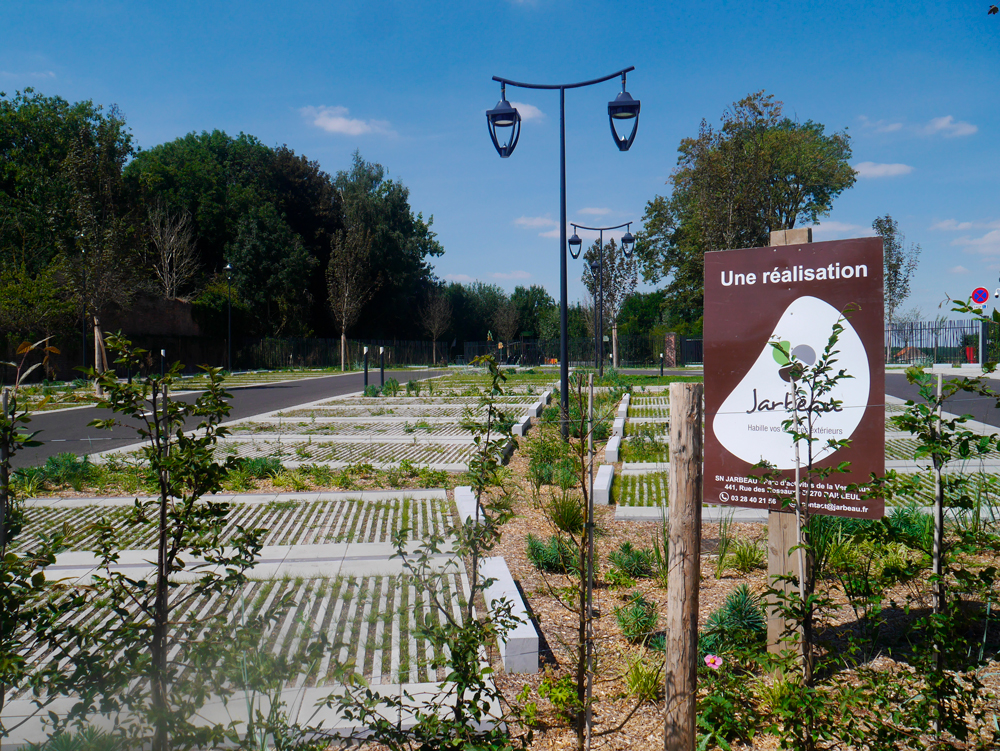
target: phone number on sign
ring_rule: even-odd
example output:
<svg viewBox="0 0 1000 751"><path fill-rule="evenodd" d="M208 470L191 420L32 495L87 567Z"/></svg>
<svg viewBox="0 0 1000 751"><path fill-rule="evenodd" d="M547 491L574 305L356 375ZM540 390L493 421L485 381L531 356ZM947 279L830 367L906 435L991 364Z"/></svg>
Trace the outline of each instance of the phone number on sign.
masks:
<svg viewBox="0 0 1000 751"><path fill-rule="evenodd" d="M739 495L731 495L726 492L720 492L719 497L719 501L722 503L741 503L764 504L769 504L773 501L766 497Z"/></svg>

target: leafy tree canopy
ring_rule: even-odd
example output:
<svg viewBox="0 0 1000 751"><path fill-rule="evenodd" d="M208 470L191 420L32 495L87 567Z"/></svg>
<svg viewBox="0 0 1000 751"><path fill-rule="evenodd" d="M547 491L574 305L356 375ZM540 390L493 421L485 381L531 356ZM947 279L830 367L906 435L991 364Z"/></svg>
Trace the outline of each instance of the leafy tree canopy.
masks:
<svg viewBox="0 0 1000 751"><path fill-rule="evenodd" d="M556 304L551 295L541 285L533 285L529 287L517 286L509 299L517 308L520 320L520 329L529 337L538 337L541 317L545 313L554 308Z"/></svg>
<svg viewBox="0 0 1000 751"><path fill-rule="evenodd" d="M701 317L703 302L703 253L734 248L767 246L771 230L793 228L798 220L813 223L830 212L834 198L853 185L857 176L848 163L852 153L847 132L827 134L823 125L812 121L798 122L782 115L782 103L761 91L737 101L723 115L718 129L702 121L698 136L681 141L677 166L669 180L670 196L657 196L648 202L636 250L645 281L655 283L665 279L668 305L680 322L692 323Z"/></svg>

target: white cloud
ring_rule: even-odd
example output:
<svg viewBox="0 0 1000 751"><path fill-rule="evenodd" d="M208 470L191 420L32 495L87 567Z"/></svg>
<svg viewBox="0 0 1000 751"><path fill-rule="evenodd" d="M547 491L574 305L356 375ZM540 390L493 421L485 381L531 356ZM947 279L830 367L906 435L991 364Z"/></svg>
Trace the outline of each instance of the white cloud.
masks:
<svg viewBox="0 0 1000 751"><path fill-rule="evenodd" d="M1000 229L996 229L991 231L980 237L973 237L965 236L957 238L950 243L953 246L965 247L969 253L970 252L986 255L1000 254Z"/></svg>
<svg viewBox="0 0 1000 751"><path fill-rule="evenodd" d="M969 272L969 270L963 266L959 265L949 268L949 272L953 274L965 274Z"/></svg>
<svg viewBox="0 0 1000 751"><path fill-rule="evenodd" d="M510 272L496 272L491 274L492 278L503 280L523 280L531 278L531 273L521 270L517 270Z"/></svg>
<svg viewBox="0 0 1000 751"><path fill-rule="evenodd" d="M539 237L548 238L560 238L560 232L558 227L553 229L545 232L539 233Z"/></svg>
<svg viewBox="0 0 1000 751"><path fill-rule="evenodd" d="M558 226L558 223L548 215L545 216L533 217L522 216L514 220L514 224L519 227L529 229L533 229L547 227Z"/></svg>
<svg viewBox="0 0 1000 751"><path fill-rule="evenodd" d="M887 133L899 131L903 128L903 123L899 122L892 122L881 119L877 121L872 121L863 115L859 117L863 128L870 130L875 133Z"/></svg>
<svg viewBox="0 0 1000 751"><path fill-rule="evenodd" d="M56 79L56 74L52 71L39 71L22 73L18 73L7 71L0 71L0 77L5 78L51 79Z"/></svg>
<svg viewBox="0 0 1000 751"><path fill-rule="evenodd" d="M973 229L1000 229L1000 221L980 222L959 222L953 219L948 219L936 223L929 228L933 230L956 231L967 231Z"/></svg>
<svg viewBox="0 0 1000 751"><path fill-rule="evenodd" d="M540 120L545 118L544 114L540 109L533 105L525 103L511 101L510 104L515 108L516 108L523 121Z"/></svg>
<svg viewBox="0 0 1000 751"><path fill-rule="evenodd" d="M874 178L891 177L909 174L913 171L914 167L907 165L898 163L892 164L883 164L871 162L862 162L853 166L861 178Z"/></svg>
<svg viewBox="0 0 1000 751"><path fill-rule="evenodd" d="M812 227L814 236L824 239L837 239L843 237L866 237L875 235L874 230L870 227L835 221L825 221Z"/></svg>
<svg viewBox="0 0 1000 751"><path fill-rule="evenodd" d="M934 118L923 128L923 132L928 135L942 134L946 137L959 137L975 134L978 130L977 126L965 121L956 121L952 115L942 117Z"/></svg>
<svg viewBox="0 0 1000 751"><path fill-rule="evenodd" d="M447 274L444 278L449 281L457 282L462 283L470 283L476 281L476 278L463 274Z"/></svg>
<svg viewBox="0 0 1000 751"><path fill-rule="evenodd" d="M599 216L604 216L610 214L611 210L607 208L601 208L592 207L588 208L581 209L578 213L582 215Z"/></svg>
<svg viewBox="0 0 1000 751"><path fill-rule="evenodd" d="M325 106L317 107L309 106L300 109L301 114L315 126L324 130L329 133L353 136L369 134L375 134L395 136L394 132L387 121L375 120L363 120L348 117L349 112L348 108L340 106L331 107Z"/></svg>

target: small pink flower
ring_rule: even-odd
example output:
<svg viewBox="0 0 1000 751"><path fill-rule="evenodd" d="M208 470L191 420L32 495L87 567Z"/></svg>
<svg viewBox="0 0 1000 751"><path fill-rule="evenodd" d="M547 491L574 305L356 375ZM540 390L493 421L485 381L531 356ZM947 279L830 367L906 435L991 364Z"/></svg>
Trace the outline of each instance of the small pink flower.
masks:
<svg viewBox="0 0 1000 751"><path fill-rule="evenodd" d="M722 658L714 654L710 654L705 657L705 662L708 667L714 670L718 670L722 666L723 662Z"/></svg>

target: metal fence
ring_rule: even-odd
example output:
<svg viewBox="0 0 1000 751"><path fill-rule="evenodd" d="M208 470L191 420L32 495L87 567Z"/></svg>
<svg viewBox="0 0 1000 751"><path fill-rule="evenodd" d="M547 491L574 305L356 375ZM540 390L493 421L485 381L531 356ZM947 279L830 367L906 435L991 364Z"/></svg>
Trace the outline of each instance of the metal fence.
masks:
<svg viewBox="0 0 1000 751"><path fill-rule="evenodd" d="M530 366L554 364L559 360L560 340L530 340L505 343L501 350L498 342L464 342L464 363L470 362L476 357L488 354L499 354L503 363ZM620 368L658 367L664 347L664 337L658 334L618 336L619 364ZM596 361L595 350L596 341L593 337L568 339L569 366L574 367L593 367ZM701 340L686 340L689 345L688 350L693 356L692 362L701 362ZM610 334L604 345L605 365L610 364L613 352Z"/></svg>
<svg viewBox="0 0 1000 751"><path fill-rule="evenodd" d="M986 359L991 359L1000 348L1000 334L996 325L985 325L973 320L953 320L949 321L926 321L895 323L885 328L885 351L887 364L903 364L920 365L938 363L960 364L965 363L978 363L981 341L986 347Z"/></svg>

